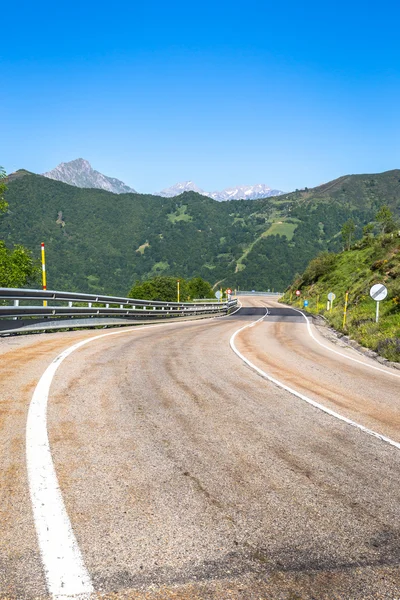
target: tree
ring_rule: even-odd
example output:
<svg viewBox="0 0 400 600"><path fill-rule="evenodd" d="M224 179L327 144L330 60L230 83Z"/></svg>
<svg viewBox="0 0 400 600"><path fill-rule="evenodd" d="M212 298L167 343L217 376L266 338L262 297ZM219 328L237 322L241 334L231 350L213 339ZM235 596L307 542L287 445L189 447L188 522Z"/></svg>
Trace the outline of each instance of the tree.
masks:
<svg viewBox="0 0 400 600"><path fill-rule="evenodd" d="M374 227L373 223L367 223L363 228L363 236L366 237L371 237L373 233Z"/></svg>
<svg viewBox="0 0 400 600"><path fill-rule="evenodd" d="M383 205L378 211L375 217L376 221L379 223L382 234L395 230L396 225L391 211L387 205Z"/></svg>
<svg viewBox="0 0 400 600"><path fill-rule="evenodd" d="M4 194L7 188L5 183L6 173L4 169L0 165L0 212L5 212L8 206L4 198Z"/></svg>
<svg viewBox="0 0 400 600"><path fill-rule="evenodd" d="M211 285L200 277L195 277L187 282L187 290L190 300L197 299L214 298L214 293Z"/></svg>
<svg viewBox="0 0 400 600"><path fill-rule="evenodd" d="M130 291L127 297L138 299L143 299L170 302L177 302L177 284L178 278L171 276L157 276L155 277L143 282L137 281ZM180 279L180 301L186 301L188 296L186 286L186 282L184 279Z"/></svg>
<svg viewBox="0 0 400 600"><path fill-rule="evenodd" d="M11 250L6 247L4 241L0 240L0 287L13 287L17 288L22 287L30 281L35 279L39 273L39 269L28 250L22 246L18 245Z"/></svg>
<svg viewBox="0 0 400 600"><path fill-rule="evenodd" d="M39 273L39 269L32 257L31 253L27 249L20 245L15 246L12 250L7 248L4 241L0 239L0 287L21 287L25 285L31 280L35 279ZM8 205L4 198L4 194L7 188L5 181L6 174L3 168L0 166L0 212L5 212Z"/></svg>
<svg viewBox="0 0 400 600"><path fill-rule="evenodd" d="M353 220L354 219L350 219L342 226L341 233L343 242L348 251L349 249L350 251L352 239L354 235L355 231L355 224Z"/></svg>
<svg viewBox="0 0 400 600"><path fill-rule="evenodd" d="M136 281L134 285L128 294L130 298L162 301L169 302L177 302L177 283L179 278L180 290L180 301L184 302L196 298L209 298L214 296L211 285L200 277L196 277L188 281L184 279L171 276L157 276L145 281Z"/></svg>

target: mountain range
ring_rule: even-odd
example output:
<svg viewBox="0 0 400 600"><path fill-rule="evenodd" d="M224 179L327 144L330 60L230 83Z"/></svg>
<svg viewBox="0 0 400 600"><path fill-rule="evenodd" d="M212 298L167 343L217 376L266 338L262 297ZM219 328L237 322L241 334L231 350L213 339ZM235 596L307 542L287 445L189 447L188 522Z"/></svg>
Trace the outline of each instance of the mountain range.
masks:
<svg viewBox="0 0 400 600"><path fill-rule="evenodd" d="M9 177L6 195L8 210L0 219L0 237L7 245L21 244L29 248L39 260L41 241L46 243L48 287L53 289L125 295L135 281L161 274L185 277L200 276L214 285L245 289L274 289L282 292L297 274L303 272L309 261L322 251L336 251L342 249L341 228L348 219L353 219L356 227L355 237L361 237L363 225L374 220L376 211L386 203L396 216L400 217L400 169L378 174L347 175L318 187L264 199L219 201L192 191L169 197L130 193L116 195L103 190L80 188L21 170Z"/></svg>
<svg viewBox="0 0 400 600"><path fill-rule="evenodd" d="M284 192L279 190L273 189L264 184L258 184L250 186L239 186L227 188L221 191L207 192L200 188L193 181L184 181L176 184L168 188L164 189L156 194L163 197L174 197L186 191L193 191L205 196L212 198L219 201L246 199L256 199L282 195Z"/></svg>
<svg viewBox="0 0 400 600"><path fill-rule="evenodd" d="M78 159L60 164L52 170L43 174L43 176L82 188L93 188L106 190L117 194L126 193L137 193L134 189L128 186L120 180L106 176L99 172L93 169L88 161L79 157ZM251 186L239 186L214 192L206 192L200 188L192 181L184 181L154 194L163 197L174 197L185 191L194 191L202 195L207 196L219 201L235 199L253 199L274 196L283 194L283 192L278 190L274 190L263 184L259 184Z"/></svg>

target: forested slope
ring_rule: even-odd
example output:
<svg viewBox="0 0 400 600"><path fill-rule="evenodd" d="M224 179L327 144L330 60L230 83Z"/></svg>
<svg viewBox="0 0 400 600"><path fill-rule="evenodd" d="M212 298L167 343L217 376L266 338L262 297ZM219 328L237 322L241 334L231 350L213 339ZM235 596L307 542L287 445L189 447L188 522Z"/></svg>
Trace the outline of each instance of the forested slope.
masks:
<svg viewBox="0 0 400 600"><path fill-rule="evenodd" d="M23 243L39 257L40 241L46 242L48 287L52 288L126 294L134 281L158 274L177 275L184 277L200 276L214 284L222 280L228 287L283 290L298 272L303 271L310 259L324 249L339 250L341 246L340 230L346 220L353 217L359 234L363 225L371 220L378 207L387 203L398 215L400 204L400 170L374 175L347 176L311 190L302 190L281 196L259 200L219 202L192 192L169 198L138 194L115 194L95 189L82 189L26 172L19 172L10 178L6 198L10 206L0 223L0 238L9 243Z"/></svg>

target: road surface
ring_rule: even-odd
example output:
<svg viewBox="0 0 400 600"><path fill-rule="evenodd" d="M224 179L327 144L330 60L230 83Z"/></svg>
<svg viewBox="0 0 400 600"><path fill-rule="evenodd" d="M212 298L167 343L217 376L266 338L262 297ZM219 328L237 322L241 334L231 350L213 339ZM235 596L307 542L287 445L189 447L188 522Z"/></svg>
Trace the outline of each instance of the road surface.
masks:
<svg viewBox="0 0 400 600"><path fill-rule="evenodd" d="M335 413L390 439L395 444L400 442L400 372L330 343L312 326L313 335L328 348L323 348L310 336L303 316L279 306L273 298L241 298L246 308L231 317L130 329L102 337L103 331L84 331L4 338L0 340L0 463L0 598L32 598L65 597L55 586L50 590L48 566L60 558L40 550L35 527L50 528L36 519L41 507L32 507L27 472L25 439L29 406L38 381L49 364L66 348L93 337L99 338L73 351L58 367L50 387L47 427L51 456L59 483L63 504L94 598L182 599L345 599L400 598L400 449L334 417L262 376L231 350L230 339L241 328L253 324L238 333L233 341L238 352L269 377ZM64 541L61 529L56 540ZM66 590L75 582L65 581Z"/></svg>

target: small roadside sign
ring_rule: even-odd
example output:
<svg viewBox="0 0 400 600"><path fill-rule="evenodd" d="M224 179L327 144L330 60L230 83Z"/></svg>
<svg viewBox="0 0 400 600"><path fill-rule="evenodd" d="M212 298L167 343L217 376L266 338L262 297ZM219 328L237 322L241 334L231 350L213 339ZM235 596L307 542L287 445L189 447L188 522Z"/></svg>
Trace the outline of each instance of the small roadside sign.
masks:
<svg viewBox="0 0 400 600"><path fill-rule="evenodd" d="M371 287L370 291L370 295L374 300L378 302L384 300L386 297L388 292L386 286L382 284L376 284Z"/></svg>
<svg viewBox="0 0 400 600"><path fill-rule="evenodd" d="M232 290L228 288L226 291L226 294L231 295L232 294Z"/></svg>
<svg viewBox="0 0 400 600"><path fill-rule="evenodd" d="M296 296L300 296L301 295L301 291L299 290L298 290L295 292Z"/></svg>
<svg viewBox="0 0 400 600"><path fill-rule="evenodd" d="M388 291L385 285L381 284L376 284L371 287L370 292L370 297L376 301L376 323L380 322L379 321L379 302L385 299L387 296Z"/></svg>
<svg viewBox="0 0 400 600"><path fill-rule="evenodd" d="M218 290L219 291L215 292L215 296L219 301L222 296L222 292Z"/></svg>
<svg viewBox="0 0 400 600"><path fill-rule="evenodd" d="M335 300L336 296L333 292L329 292L331 293L328 293L328 302L327 309L331 311L332 311L333 305L333 301Z"/></svg>
<svg viewBox="0 0 400 600"><path fill-rule="evenodd" d="M309 301L308 300L304 300L304 307L308 307Z"/></svg>

